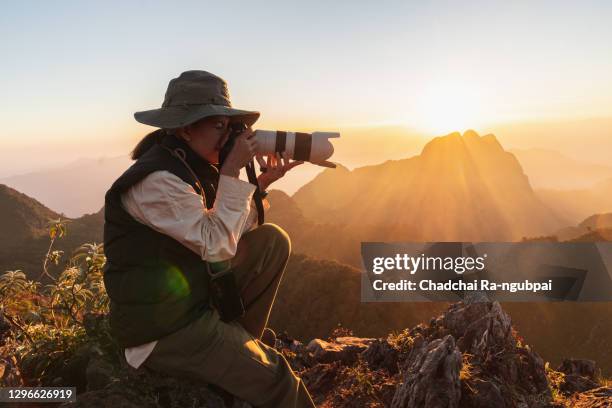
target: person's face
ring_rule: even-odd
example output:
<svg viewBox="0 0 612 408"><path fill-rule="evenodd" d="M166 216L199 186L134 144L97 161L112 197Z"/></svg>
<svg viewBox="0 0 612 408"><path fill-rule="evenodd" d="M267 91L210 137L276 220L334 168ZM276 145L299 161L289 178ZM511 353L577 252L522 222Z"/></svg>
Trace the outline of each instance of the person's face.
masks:
<svg viewBox="0 0 612 408"><path fill-rule="evenodd" d="M219 154L220 150L227 140L229 136L229 116L212 116L199 121L191 125L186 126L179 131L179 136L182 137L197 154L211 163L215 164L219 164Z"/></svg>

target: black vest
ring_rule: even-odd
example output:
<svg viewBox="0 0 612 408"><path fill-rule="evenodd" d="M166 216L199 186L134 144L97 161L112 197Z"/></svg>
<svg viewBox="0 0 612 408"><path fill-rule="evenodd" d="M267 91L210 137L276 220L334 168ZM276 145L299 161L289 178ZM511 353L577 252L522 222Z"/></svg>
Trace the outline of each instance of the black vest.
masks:
<svg viewBox="0 0 612 408"><path fill-rule="evenodd" d="M197 318L209 307L209 281L205 262L195 253L174 239L136 221L121 205L121 194L151 173L160 170L169 171L190 185L200 194L199 187L185 164L167 150L181 149L185 153L184 158L198 178L204 190L203 196L208 208L213 207L219 176L218 168L200 157L184 142L173 136L164 136L160 143L156 144L145 153L115 181L105 196L104 248L107 261L104 270L104 281L110 301L110 323L112 334L122 347L131 347L155 340L178 330Z"/></svg>

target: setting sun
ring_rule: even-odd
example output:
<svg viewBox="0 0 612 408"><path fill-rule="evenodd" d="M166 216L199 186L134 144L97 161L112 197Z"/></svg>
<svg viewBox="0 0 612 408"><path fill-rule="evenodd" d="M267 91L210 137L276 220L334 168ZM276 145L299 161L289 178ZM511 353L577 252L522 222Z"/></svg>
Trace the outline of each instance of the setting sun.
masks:
<svg viewBox="0 0 612 408"><path fill-rule="evenodd" d="M490 118L490 112L487 112L485 100L483 93L476 84L464 82L435 82L426 88L417 98L415 112L410 123L423 131L440 134L480 127L486 119Z"/></svg>

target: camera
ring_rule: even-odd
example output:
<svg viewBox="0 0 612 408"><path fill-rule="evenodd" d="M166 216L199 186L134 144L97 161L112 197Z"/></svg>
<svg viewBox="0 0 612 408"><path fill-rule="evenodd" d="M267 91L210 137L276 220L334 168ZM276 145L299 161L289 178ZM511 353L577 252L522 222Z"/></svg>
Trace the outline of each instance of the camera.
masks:
<svg viewBox="0 0 612 408"><path fill-rule="evenodd" d="M263 155L271 155L277 152L285 152L288 158L296 160L305 161L325 167L335 168L336 164L328 161L335 149L329 139L341 137L338 132L318 132L308 133L273 130L256 130L252 137L255 137L258 143L258 148L257 153ZM248 127L243 123L238 122L230 124L230 134L228 140L221 150L220 155L220 163L222 164L232 148L236 137Z"/></svg>

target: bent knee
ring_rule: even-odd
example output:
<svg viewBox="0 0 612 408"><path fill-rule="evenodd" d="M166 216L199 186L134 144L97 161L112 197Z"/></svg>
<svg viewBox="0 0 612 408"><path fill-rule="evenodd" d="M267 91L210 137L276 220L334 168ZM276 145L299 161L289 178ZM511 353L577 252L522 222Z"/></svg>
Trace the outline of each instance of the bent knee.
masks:
<svg viewBox="0 0 612 408"><path fill-rule="evenodd" d="M280 251L285 252L288 257L291 252L291 241L289 236L287 232L279 226L275 224L271 223L264 223L256 229L267 238L265 239L272 241L277 250Z"/></svg>

